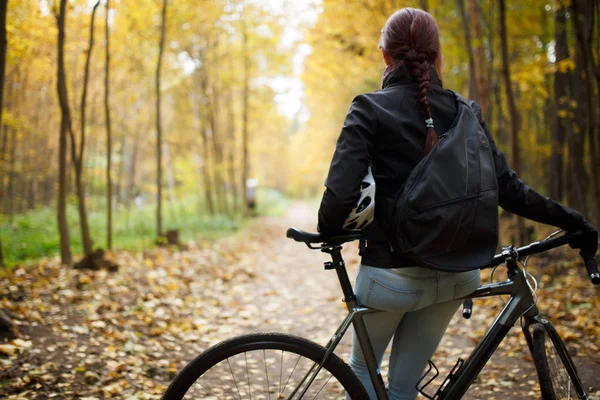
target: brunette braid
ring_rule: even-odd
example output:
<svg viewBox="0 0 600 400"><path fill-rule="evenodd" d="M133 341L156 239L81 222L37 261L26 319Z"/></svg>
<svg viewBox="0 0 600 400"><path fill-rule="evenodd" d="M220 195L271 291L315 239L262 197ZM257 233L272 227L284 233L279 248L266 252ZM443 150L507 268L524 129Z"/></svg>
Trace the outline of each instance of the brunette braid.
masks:
<svg viewBox="0 0 600 400"><path fill-rule="evenodd" d="M405 64L409 72L416 81L418 85L417 96L417 101L419 105L420 112L427 128L426 138L423 156L429 153L437 141L437 134L433 127L433 120L428 98L427 95L430 88L431 79L429 62L427 61L426 54L420 53L413 59L405 58Z"/></svg>
<svg viewBox="0 0 600 400"><path fill-rule="evenodd" d="M388 20L382 31L380 47L392 57L400 65L404 65L406 69L415 80L418 85L417 94L417 99L421 116L427 129L423 156L429 153L437 141L437 135L434 129L432 115L427 95L430 89L431 78L430 69L434 64L438 71L441 63L441 53L438 28L432 16L423 10L411 8L404 8L393 14Z"/></svg>

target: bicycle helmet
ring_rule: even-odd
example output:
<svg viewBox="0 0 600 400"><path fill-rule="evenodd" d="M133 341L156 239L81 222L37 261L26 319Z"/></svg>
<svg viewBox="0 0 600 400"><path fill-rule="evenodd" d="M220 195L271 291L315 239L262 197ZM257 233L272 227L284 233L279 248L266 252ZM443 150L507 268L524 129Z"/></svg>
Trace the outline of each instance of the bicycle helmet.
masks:
<svg viewBox="0 0 600 400"><path fill-rule="evenodd" d="M351 212L344 223L343 228L350 231L360 231L364 229L373 222L374 218L375 198L375 181L370 167L369 167L360 187L360 196L355 207Z"/></svg>

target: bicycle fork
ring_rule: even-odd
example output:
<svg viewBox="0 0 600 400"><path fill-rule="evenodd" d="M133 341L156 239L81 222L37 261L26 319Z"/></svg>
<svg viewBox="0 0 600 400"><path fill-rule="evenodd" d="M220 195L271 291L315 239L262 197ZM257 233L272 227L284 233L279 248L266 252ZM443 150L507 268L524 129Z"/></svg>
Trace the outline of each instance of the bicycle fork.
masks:
<svg viewBox="0 0 600 400"><path fill-rule="evenodd" d="M533 329L544 329L550 339L557 350L557 354L564 366L571 381L572 382L580 382L579 374L575 365L573 362L569 353L552 323L536 311L536 315L525 315L522 319L521 324L522 330L527 342L532 357L535 357L533 347L533 338L531 334L530 328L533 324ZM580 399L586 400L588 397L584 388L574 384L574 388Z"/></svg>

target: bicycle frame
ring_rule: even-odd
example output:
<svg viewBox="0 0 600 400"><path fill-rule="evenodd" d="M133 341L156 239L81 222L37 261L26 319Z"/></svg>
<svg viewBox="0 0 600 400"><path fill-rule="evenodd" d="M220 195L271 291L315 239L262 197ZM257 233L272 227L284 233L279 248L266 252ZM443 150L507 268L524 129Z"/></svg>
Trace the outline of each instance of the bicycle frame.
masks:
<svg viewBox="0 0 600 400"><path fill-rule="evenodd" d="M516 321L523 316L522 329L531 352L532 340L529 328L533 323L542 323L552 339L556 332L550 323L540 316L524 274L517 265L517 254L508 251L505 259L508 272L508 280L494 283L481 285L477 290L461 300L502 295L511 296L483 337L464 363L459 362L432 398L448 400L461 399ZM335 269L344 295L344 299L349 313L340 325L326 346L327 351L322 362L309 371L297 389L307 382L301 398L315 378L328 358L335 350L348 328L353 324L355 336L359 343L378 399L387 400L388 396L363 319L365 315L382 311L361 306L358 302L349 279L341 253L341 245L323 249L322 251L331 254L333 262L325 264L326 269ZM570 374L578 374L569 358L567 362L571 367ZM579 396L585 396L583 391Z"/></svg>

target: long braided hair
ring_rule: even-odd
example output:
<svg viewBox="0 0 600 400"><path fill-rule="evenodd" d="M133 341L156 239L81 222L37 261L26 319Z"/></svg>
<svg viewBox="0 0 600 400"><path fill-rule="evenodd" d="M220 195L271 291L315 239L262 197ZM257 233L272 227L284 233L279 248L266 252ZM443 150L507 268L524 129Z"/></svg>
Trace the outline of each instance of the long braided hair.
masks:
<svg viewBox="0 0 600 400"><path fill-rule="evenodd" d="M387 21L382 32L379 46L395 60L386 70L384 77L397 67L404 66L418 84L417 97L421 115L427 130L423 157L431 150L437 141L438 136L434 129L434 125L427 95L429 91L431 82L430 67L435 66L439 76L442 61L438 27L432 16L423 10L411 8L403 8L392 15Z"/></svg>

